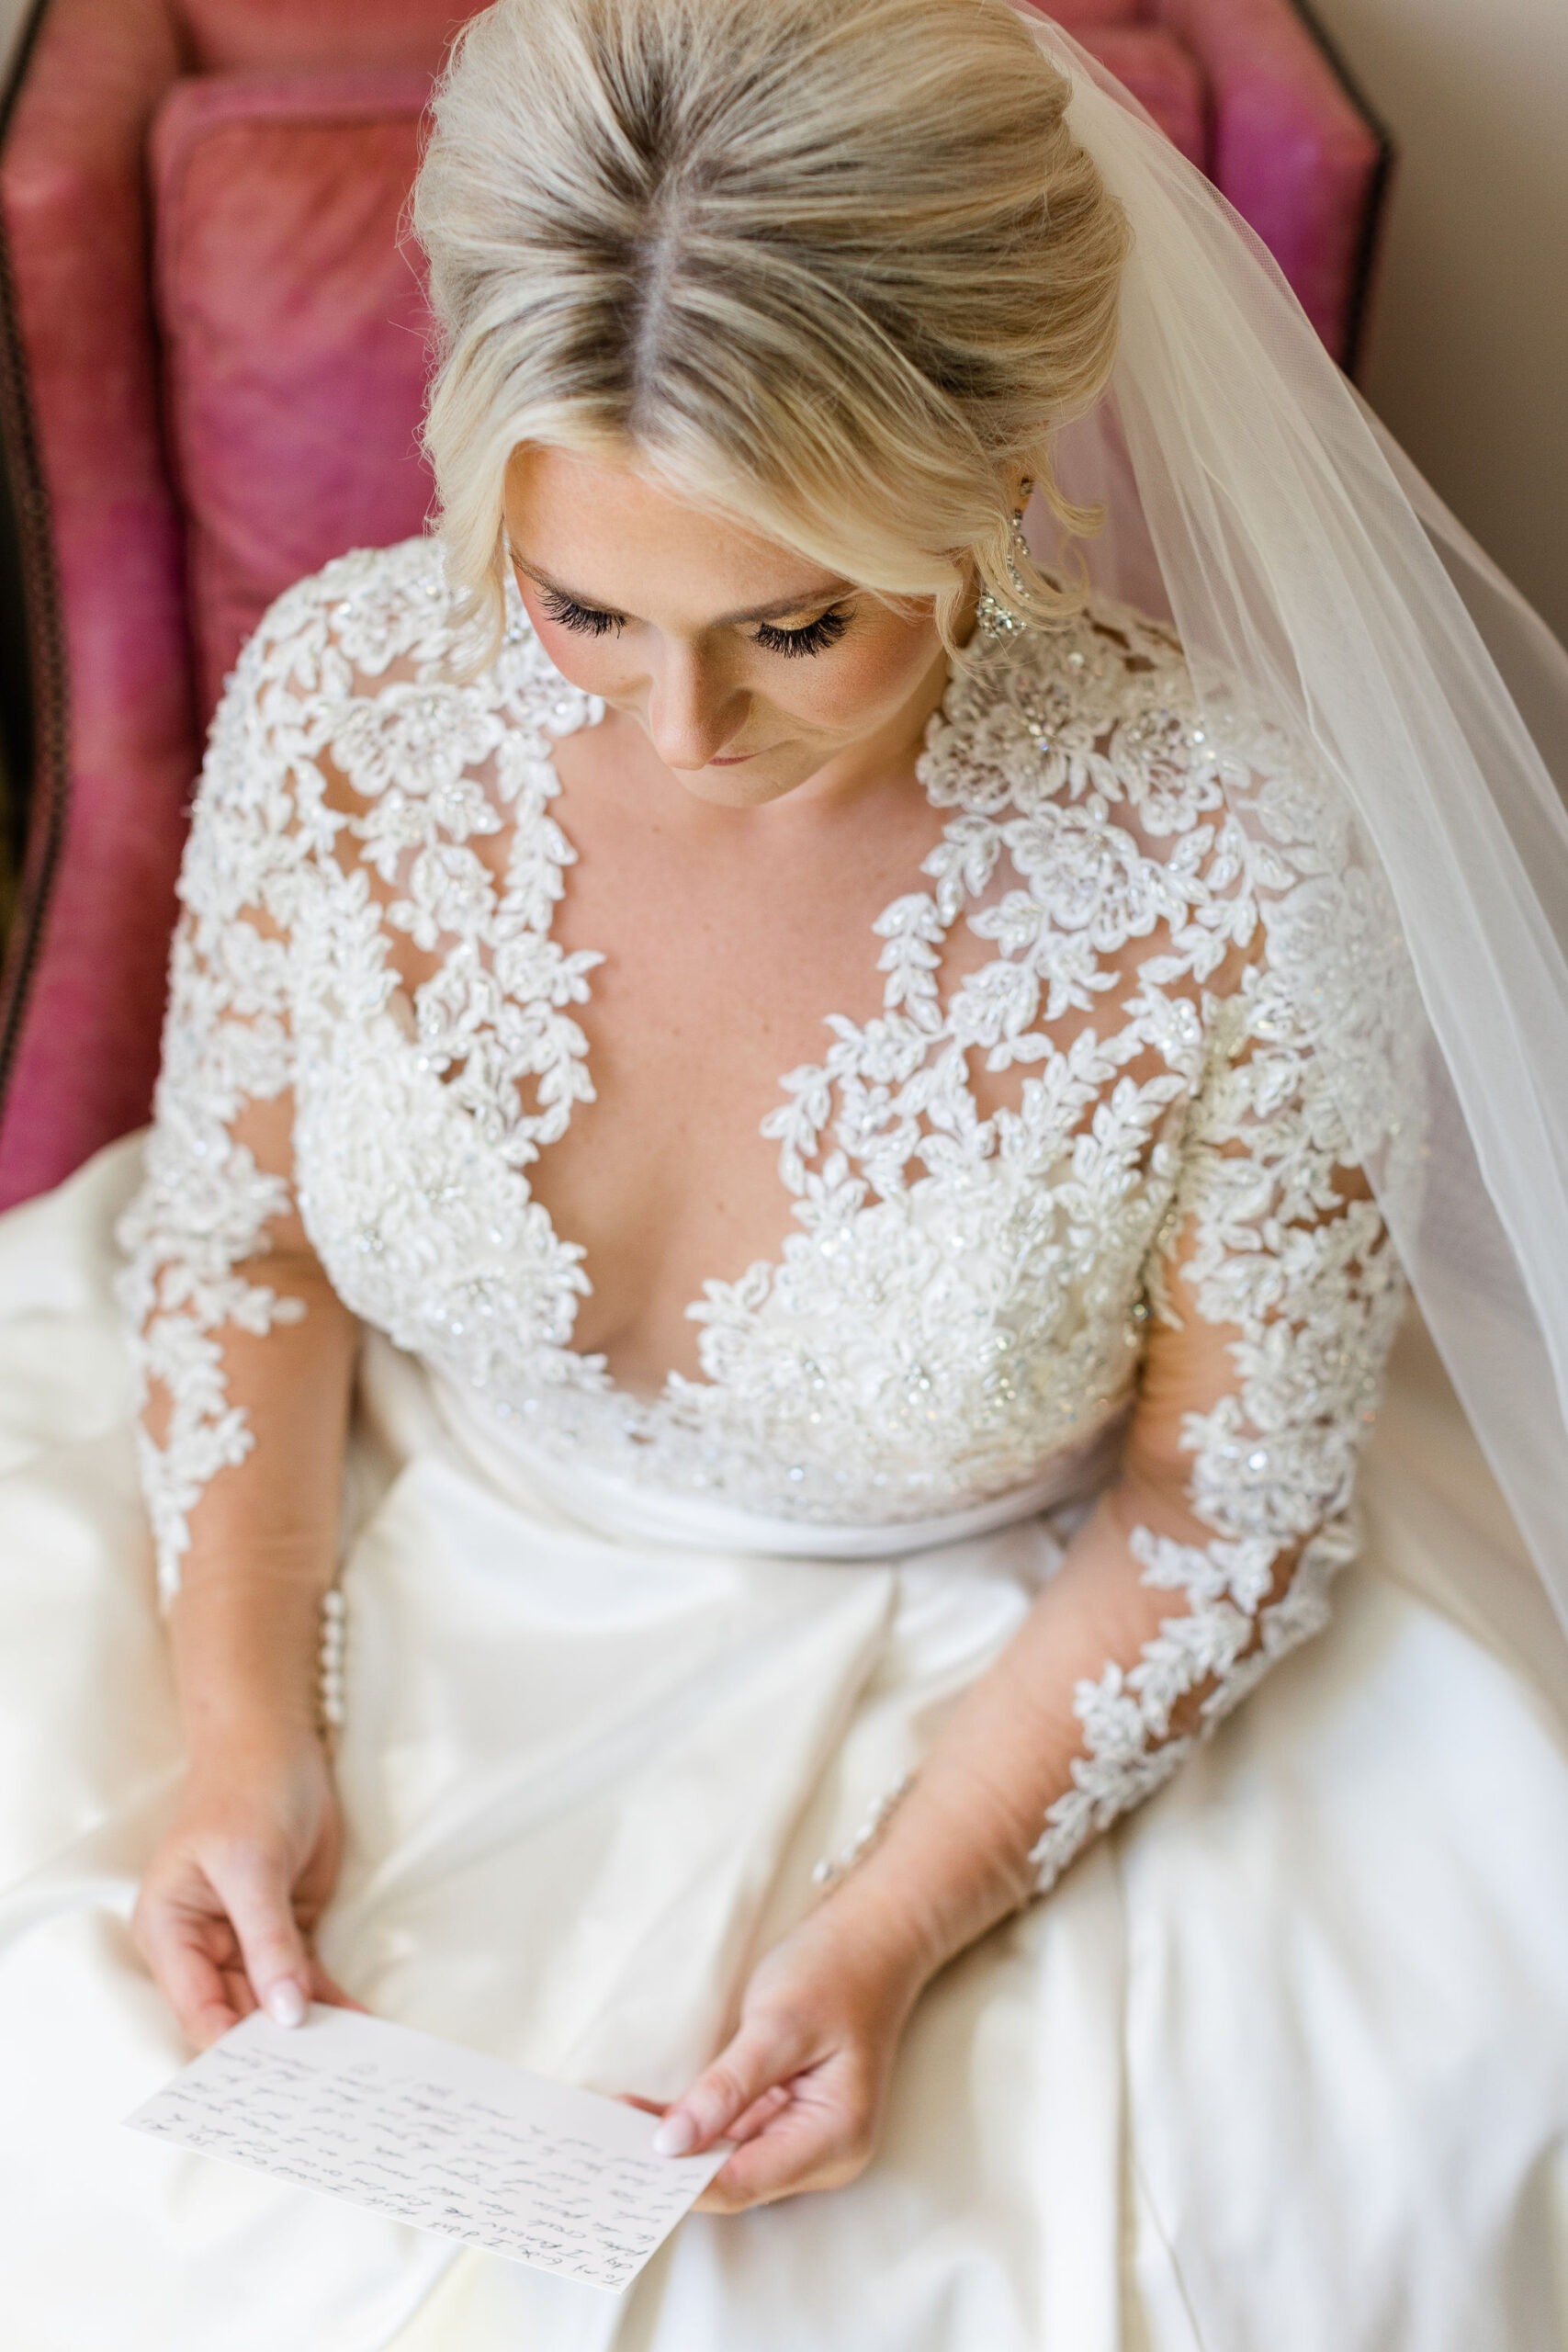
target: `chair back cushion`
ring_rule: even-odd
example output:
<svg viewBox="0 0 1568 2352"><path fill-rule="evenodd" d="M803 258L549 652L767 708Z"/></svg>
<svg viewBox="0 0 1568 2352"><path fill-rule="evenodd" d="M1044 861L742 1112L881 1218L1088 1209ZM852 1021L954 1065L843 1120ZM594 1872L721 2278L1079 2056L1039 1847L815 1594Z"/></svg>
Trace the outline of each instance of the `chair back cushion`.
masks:
<svg viewBox="0 0 1568 2352"><path fill-rule="evenodd" d="M420 116L430 86L422 73L390 72L308 77L212 76L178 85L164 106L153 136L156 277L171 455L186 518L190 612L203 715L211 709L238 650L268 603L286 586L351 546L387 544L422 528L432 489L416 441L429 359L429 321L416 250L400 226L417 161Z"/></svg>

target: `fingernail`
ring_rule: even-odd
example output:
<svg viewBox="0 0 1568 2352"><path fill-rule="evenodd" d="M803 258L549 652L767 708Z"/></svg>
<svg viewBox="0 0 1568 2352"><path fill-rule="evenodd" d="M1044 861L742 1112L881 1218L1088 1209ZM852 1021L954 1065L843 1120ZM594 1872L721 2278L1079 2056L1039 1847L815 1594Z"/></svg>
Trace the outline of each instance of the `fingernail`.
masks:
<svg viewBox="0 0 1568 2352"><path fill-rule="evenodd" d="M274 1984L267 1996L266 2004L268 2013L275 2023L283 2028L296 2028L303 2023L306 2012L306 2004L299 1987L293 1981L285 1979Z"/></svg>
<svg viewBox="0 0 1568 2352"><path fill-rule="evenodd" d="M689 2114L678 2109L666 2116L653 2136L652 2146L655 2154L667 2157L680 2157L689 2154L695 2145L699 2135L696 2124Z"/></svg>

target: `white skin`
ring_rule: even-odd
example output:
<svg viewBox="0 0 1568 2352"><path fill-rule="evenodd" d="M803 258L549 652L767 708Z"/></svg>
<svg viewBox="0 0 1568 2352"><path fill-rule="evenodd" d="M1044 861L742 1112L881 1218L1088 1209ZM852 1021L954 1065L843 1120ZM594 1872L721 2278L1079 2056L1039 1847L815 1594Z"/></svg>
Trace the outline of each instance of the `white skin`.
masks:
<svg viewBox="0 0 1568 2352"><path fill-rule="evenodd" d="M756 1133L785 1069L819 1057L829 1009L864 1018L879 1001L871 921L914 877L941 828L913 768L949 670L930 611L897 612L785 548L681 503L623 462L540 447L517 452L506 479L506 525L523 597L547 651L565 676L609 706L604 724L559 745L563 822L577 849L557 935L606 951L585 1014L596 1093L530 1175L558 1229L583 1244L592 1283L573 1338L629 1387L650 1394L671 1367L695 1372L694 1329L683 1311L705 1280L776 1255L790 1221L772 1148ZM877 1849L758 1964L727 2045L666 2115L671 2148L739 2142L702 2201L726 2211L849 2181L872 2155L899 2038L922 1988L955 1956L1029 1895L1029 1851L1081 1747L1073 1690L1113 1657L1131 1661L1175 1603L1144 1587L1125 1538L1140 1521L1202 1542L1187 1507L1180 1413L1209 1402L1216 1333L1204 1361L1153 1356L1122 1470L1008 1648L957 1704ZM192 1517L192 1547L170 1626L190 1758L179 1815L146 1871L134 1921L136 1939L192 2043L202 2048L259 2003L288 2018L306 1997L350 2002L315 1960L310 1939L335 1878L339 1832L332 1769L312 1719L319 1599L331 1579L356 1331L292 1219L255 1275L307 1300L308 1317L261 1340L225 1337L231 1390L257 1435L249 1461L216 1476ZM291 1114L287 1102L249 1113L246 1137L276 1164Z"/></svg>

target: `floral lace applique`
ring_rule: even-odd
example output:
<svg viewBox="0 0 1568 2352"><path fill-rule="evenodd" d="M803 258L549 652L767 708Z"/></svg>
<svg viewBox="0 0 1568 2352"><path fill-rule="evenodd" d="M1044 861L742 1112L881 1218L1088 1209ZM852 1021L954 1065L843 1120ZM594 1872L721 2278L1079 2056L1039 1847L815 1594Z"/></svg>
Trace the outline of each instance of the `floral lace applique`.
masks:
<svg viewBox="0 0 1568 2352"><path fill-rule="evenodd" d="M119 1224L118 1240L129 1254L118 1290L135 1339L144 1394L155 1383L168 1402L168 1419L161 1445L139 1425L138 1441L164 1600L173 1596L189 1540L186 1516L219 1469L243 1461L254 1442L245 1413L229 1402L220 1333L228 1326L260 1334L303 1316L304 1305L236 1271L267 1251L269 1226L290 1206L288 1182L260 1166L231 1131L244 1102L276 1101L292 1080L288 936L300 849L279 801L250 762L251 729L242 704L231 697L219 716L209 752L205 820L193 833L180 878L183 915L175 935L155 1122L148 1141L143 1186Z"/></svg>
<svg viewBox="0 0 1568 2352"><path fill-rule="evenodd" d="M1353 1162L1348 1137L1276 976L1255 971L1216 1016L1213 1070L1197 1105L1150 1283L1163 1320L1180 1327L1170 1295L1179 1286L1205 1323L1234 1329L1235 1384L1208 1409L1185 1414L1181 1445L1193 1456L1188 1507L1215 1534L1199 1546L1139 1525L1129 1538L1145 1586L1181 1595L1182 1612L1165 1619L1130 1668L1114 1661L1074 1692L1085 1746L1031 1856L1039 1888L1047 1889L1086 1843L1170 1776L1202 1735L1236 1706L1276 1659L1325 1624L1330 1579L1359 1549L1350 1502L1358 1456L1375 1413L1382 1364L1405 1304L1404 1282L1373 1201L1342 1194L1335 1177ZM1199 1693L1196 1729L1172 1730L1178 1708ZM1173 1275L1168 1256L1184 1230L1191 1251ZM1281 1561L1295 1554L1282 1593L1276 1590Z"/></svg>

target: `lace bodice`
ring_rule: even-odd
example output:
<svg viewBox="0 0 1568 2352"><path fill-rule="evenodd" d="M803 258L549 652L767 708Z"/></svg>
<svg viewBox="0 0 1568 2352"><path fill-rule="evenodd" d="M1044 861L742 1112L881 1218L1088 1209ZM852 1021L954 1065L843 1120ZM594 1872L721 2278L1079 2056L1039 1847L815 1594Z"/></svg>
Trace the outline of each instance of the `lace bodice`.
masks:
<svg viewBox="0 0 1568 2352"><path fill-rule="evenodd" d="M280 599L243 653L215 724L184 872L164 1058L144 1191L126 1221L126 1303L171 1416L145 1471L165 1584L172 1587L201 1488L251 1438L225 1387L222 1333L231 1322L261 1333L300 1310L265 1282L268 1229L291 1203L342 1300L525 1444L637 1487L715 1498L805 1527L886 1529L1003 1498L1106 1454L1136 1403L1151 1351L1188 1344L1189 1537L1145 1530L1146 1579L1186 1590L1204 1653L1136 1667L1104 1689L1074 1820L1096 1803L1092 1764L1154 1722L1178 1683L1263 1657L1314 1622L1317 1585L1347 1550L1353 1464L1403 1295L1375 1204L1344 1179L1349 1148L1270 958L1258 874L1280 904L1314 872L1310 799L1256 732L1210 741L1172 640L1122 608L1097 603L1071 628L988 640L931 722L918 775L944 825L938 845L874 925L884 1009L863 1024L825 1010L822 1059L784 1074L767 1125L795 1225L779 1254L696 1299L701 1373L638 1400L573 1344L583 1256L531 1194L528 1172L593 1091L580 1007L601 957L562 950L551 930L573 848L560 820L553 744L603 714L553 669L514 600L500 655L465 681L438 548L416 543L343 559ZM244 1104L293 1093L290 1161L262 1166L242 1136ZM434 960L432 977L407 992L388 951L399 933ZM1010 1102L980 1114L976 1064L1017 1075ZM987 949L944 986L944 944L960 924ZM1290 1595L1263 1607L1283 1546L1304 1545ZM511 853L498 879L473 842L510 829ZM1261 814L1255 828L1236 815L1239 778Z"/></svg>

